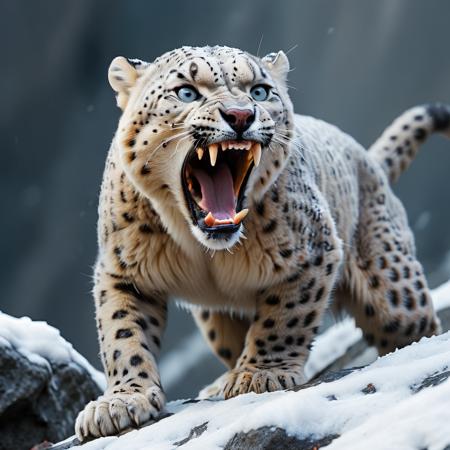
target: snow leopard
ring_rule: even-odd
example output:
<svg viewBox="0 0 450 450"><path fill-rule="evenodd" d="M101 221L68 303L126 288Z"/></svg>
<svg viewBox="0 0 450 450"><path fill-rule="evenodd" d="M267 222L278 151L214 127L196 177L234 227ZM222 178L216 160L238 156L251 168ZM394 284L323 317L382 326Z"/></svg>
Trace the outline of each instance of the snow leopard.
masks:
<svg viewBox="0 0 450 450"><path fill-rule="evenodd" d="M229 369L209 393L227 399L250 392L260 393L286 389L305 382L304 365L331 298L354 317L368 343L383 354L440 331L440 324L433 307L422 264L417 260L414 239L403 205L390 187L413 160L421 144L435 131L450 137L450 108L440 103L414 107L395 120L368 150L336 127L316 118L295 114L287 85L290 61L282 50L260 58L234 47L180 47L149 62L121 57L114 58L107 74L122 113L106 161L99 204L98 236L99 248L94 277L94 293L101 357L107 380L107 391L97 400L88 404L78 417L75 430L79 438L112 435L160 416L166 400L157 365L170 299L181 299L188 305L197 324L213 351Z"/></svg>

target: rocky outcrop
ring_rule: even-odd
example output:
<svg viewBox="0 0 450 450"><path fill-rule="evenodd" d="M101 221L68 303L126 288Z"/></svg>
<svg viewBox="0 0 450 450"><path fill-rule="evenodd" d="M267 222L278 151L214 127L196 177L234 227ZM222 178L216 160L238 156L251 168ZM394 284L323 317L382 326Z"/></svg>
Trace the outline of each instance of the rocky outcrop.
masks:
<svg viewBox="0 0 450 450"><path fill-rule="evenodd" d="M274 449L315 450L326 447L339 440L342 434L329 432L318 436L314 434L291 433L279 426L269 426L265 425L246 431L239 431L219 445L225 450L270 450ZM384 385L386 376L377 374L364 376L360 368L350 368L324 374L311 382L286 391L282 394L288 404L291 400L289 392L310 391L328 384L330 393L325 397L328 403L350 402L355 395L360 397L355 404L364 410L365 397L370 397L378 393L381 397L386 394ZM162 427L166 426L172 437L177 435L176 429L182 429L184 420L190 421L188 411L196 405L209 409L210 420L195 424L195 418L191 428L185 433L184 437L165 442L170 448L184 448L185 444L188 448L219 448L207 441L202 441L201 438L209 434L214 442L214 434L220 431L220 427L213 423L215 413L214 406L210 409L212 404L218 403L191 399L182 402L174 411L163 416L159 422ZM153 422L141 428L142 438L138 439L127 440L128 433L124 432L120 437L98 439L98 447L94 446L93 449L107 449L110 442L113 446L118 440L122 442L123 448L138 450L150 448L161 429L155 429L154 433L150 432L157 423ZM436 387L447 381L450 376L450 371L446 370L448 361L442 360L444 364L441 371L419 377L418 383L407 385L411 394L404 396L413 399L419 393ZM52 446L47 450L64 450L79 446L80 442L75 437L62 443ZM241 407L237 404L229 408L229 414L222 419L224 428L228 427L233 421L233 416L239 416ZM438 408L440 403L447 409L445 395L437 395L438 403L433 399L423 397L424 410L430 402L433 409ZM360 378L355 378L354 388L347 392L348 388L342 390L338 382L359 373ZM355 441L355 447L339 444L337 448L364 448L363 442ZM396 405L387 400L384 407L387 414L393 410ZM272 413L275 417L280 410L274 398ZM263 399L266 394L260 394L257 399L252 401L256 409L259 405L259 399ZM390 443L384 440L387 446L371 447L383 450L397 447L390 447ZM324 420L328 420L326 410L322 410ZM373 380L362 385L361 379ZM358 408L350 414L357 417ZM244 419L240 426L245 429L246 424ZM301 430L301 419L296 427ZM446 445L450 445L450 437L447 438ZM450 334L446 339L447 344L450 340ZM423 439L429 438L425 432ZM162 442L155 442L156 447ZM400 389L405 386L399 383ZM390 370L388 365L384 370ZM347 437L344 431L342 437ZM184 412L177 416L177 412ZM381 428L378 433L383 434ZM167 419L173 423L168 424ZM404 430L399 431L406 434Z"/></svg>
<svg viewBox="0 0 450 450"><path fill-rule="evenodd" d="M0 346L0 450L28 450L35 445L44 441L58 442L73 433L74 423L76 416L86 403L100 394L100 389L85 369L74 362L58 363L49 361L42 363L42 358L37 362L33 362L33 355L29 358L10 346Z"/></svg>
<svg viewBox="0 0 450 450"><path fill-rule="evenodd" d="M423 448L443 448L450 443L450 438L442 432L450 419L446 398L450 395L450 349L450 332L440 336L426 339L386 356L363 368L329 369L348 363L348 353L356 357L368 348L361 340L352 344L345 357L338 357L308 383L279 393L242 396L225 402L194 399L169 403L166 415L156 422L149 423L132 433L125 432L118 436L99 439L89 444L92 449L118 448L118 444L134 450L156 447L166 448L190 448L238 450L263 450L287 448L297 450L364 448L376 448L380 450L395 448L416 448L421 442ZM80 446L78 440L73 438L50 448L60 450ZM449 307L439 310L444 331L449 329Z"/></svg>

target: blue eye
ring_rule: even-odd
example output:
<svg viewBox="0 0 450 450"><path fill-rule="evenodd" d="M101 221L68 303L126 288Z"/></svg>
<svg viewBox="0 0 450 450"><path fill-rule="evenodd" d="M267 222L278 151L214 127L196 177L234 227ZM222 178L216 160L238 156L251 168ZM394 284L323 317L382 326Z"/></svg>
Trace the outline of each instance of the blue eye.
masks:
<svg viewBox="0 0 450 450"><path fill-rule="evenodd" d="M259 101L264 101L268 98L269 94L269 89L267 86L263 85L256 85L251 89L250 94L252 98L256 101L261 102Z"/></svg>
<svg viewBox="0 0 450 450"><path fill-rule="evenodd" d="M200 95L196 89L190 86L183 86L176 91L177 95L180 100L186 103L188 103L192 102L196 100L200 97Z"/></svg>

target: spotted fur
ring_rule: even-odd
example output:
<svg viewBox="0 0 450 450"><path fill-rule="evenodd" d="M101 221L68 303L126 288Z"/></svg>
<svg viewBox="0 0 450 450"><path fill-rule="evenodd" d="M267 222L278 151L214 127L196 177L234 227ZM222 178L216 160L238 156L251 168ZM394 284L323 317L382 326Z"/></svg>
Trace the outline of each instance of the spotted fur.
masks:
<svg viewBox="0 0 450 450"><path fill-rule="evenodd" d="M229 397L248 392L262 392L288 388L305 381L303 367L333 291L337 302L351 312L368 339L382 354L440 330L421 265L416 259L414 241L403 206L391 190L388 179L395 180L413 158L418 146L433 130L449 133L449 109L441 106L420 107L409 111L390 127L368 152L338 128L311 117L294 115L285 81L290 66L282 51L260 59L236 49L223 47L181 48L161 56L152 63L116 58L110 66L109 79L123 112L107 158L99 207L99 253L96 266L94 295L102 360L109 384L104 395L87 406L77 419L76 430L78 437L110 435L159 415L165 400L156 362L166 319L167 303L172 297L182 298L192 309L196 321L212 348L230 369L211 393ZM247 133L265 143L260 166L253 169L245 194L245 206L251 211L234 236L213 239L193 222L184 198L180 174L184 159L193 146L216 139L232 139L232 132L218 112L223 105L249 105L256 110L256 120ZM174 94L175 86L193 84L204 95L200 102L182 103ZM257 104L248 94L251 86L262 81L273 87L270 99Z"/></svg>

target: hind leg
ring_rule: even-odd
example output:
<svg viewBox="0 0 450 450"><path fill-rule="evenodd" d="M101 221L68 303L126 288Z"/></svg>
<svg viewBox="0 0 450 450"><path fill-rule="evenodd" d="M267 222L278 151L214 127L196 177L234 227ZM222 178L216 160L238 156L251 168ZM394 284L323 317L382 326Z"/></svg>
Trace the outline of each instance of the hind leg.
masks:
<svg viewBox="0 0 450 450"><path fill-rule="evenodd" d="M249 323L246 320L234 317L226 313L212 312L206 310L192 311L197 325L213 351L228 368L233 368L244 347L245 339L249 327Z"/></svg>
<svg viewBox="0 0 450 450"><path fill-rule="evenodd" d="M423 337L439 333L440 329L439 321L435 314L426 279L421 265L416 258L412 234L407 226L403 209L395 197L392 201L395 213L379 204L384 197L379 202L369 203L369 212L360 227L361 232L356 240L356 254L350 256L346 268L345 280L353 295L345 307L354 315L357 325L362 329L369 344L377 347L380 354L384 354L406 345Z"/></svg>
<svg viewBox="0 0 450 450"><path fill-rule="evenodd" d="M351 283L353 287L351 301L345 306L355 318L356 323L363 331L368 344L376 346L380 355L384 354L409 344L425 336L436 334L440 331L439 322L434 312L426 282L421 265L417 260L397 259L398 255L391 256L380 256L379 260L384 265L386 260L388 264L384 270L365 270L354 266ZM403 274L412 273L406 279Z"/></svg>

